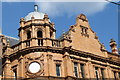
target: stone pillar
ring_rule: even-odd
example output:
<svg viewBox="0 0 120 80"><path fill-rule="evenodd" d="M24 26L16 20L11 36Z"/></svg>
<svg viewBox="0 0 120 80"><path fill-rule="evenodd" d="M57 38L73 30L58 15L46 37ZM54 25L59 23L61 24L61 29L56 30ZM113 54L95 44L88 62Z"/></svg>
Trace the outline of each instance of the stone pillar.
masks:
<svg viewBox="0 0 120 80"><path fill-rule="evenodd" d="M25 76L25 72L24 68L25 70L25 65L23 56L21 55L19 60L18 71L18 78L23 79Z"/></svg>
<svg viewBox="0 0 120 80"><path fill-rule="evenodd" d="M46 31L45 35L46 33L46 38L49 38L47 39L46 40L46 46L51 46L52 44L51 45L51 40L49 40L50 38L50 31L49 26L46 26Z"/></svg>
<svg viewBox="0 0 120 80"><path fill-rule="evenodd" d="M84 75L85 73L85 78L89 78L89 68L88 70L89 66L89 62L88 61L85 65L84 72L85 70Z"/></svg>
<svg viewBox="0 0 120 80"><path fill-rule="evenodd" d="M20 21L20 28L21 28L19 32L20 41L23 41L24 40L24 36L22 35L24 35L23 31L24 23L25 22L24 18L21 18Z"/></svg>
<svg viewBox="0 0 120 80"><path fill-rule="evenodd" d="M69 47L70 46L70 42L68 41L69 40L63 39L63 44L62 42L63 47Z"/></svg>
<svg viewBox="0 0 120 80"><path fill-rule="evenodd" d="M56 76L55 73L56 70L54 64L53 59L53 55L47 54L48 66L48 75L51 76Z"/></svg>
<svg viewBox="0 0 120 80"><path fill-rule="evenodd" d="M51 25L49 23L49 18L47 14L45 14L44 17L44 24L46 25L45 28L45 37L43 38L50 38L50 27L47 25ZM46 39L46 46L51 46L50 40Z"/></svg>
<svg viewBox="0 0 120 80"><path fill-rule="evenodd" d="M110 67L111 66L107 66L107 70L108 78L114 78L114 75Z"/></svg>
<svg viewBox="0 0 120 80"><path fill-rule="evenodd" d="M86 64L86 70L87 68L86 72L87 70L86 74L86 78L95 78L95 72L93 64L91 62L91 58L88 58L88 62Z"/></svg>
<svg viewBox="0 0 120 80"><path fill-rule="evenodd" d="M56 37L56 32L53 32L53 39L57 39L56 38L55 35Z"/></svg>
<svg viewBox="0 0 120 80"><path fill-rule="evenodd" d="M20 41L23 41L24 40L22 36L23 36L23 28L20 33ZM22 42L21 44L21 48L22 50L24 46Z"/></svg>
<svg viewBox="0 0 120 80"><path fill-rule="evenodd" d="M105 78L109 78L109 75L107 74L109 74L107 70L107 66L104 70L104 76Z"/></svg>
<svg viewBox="0 0 120 80"><path fill-rule="evenodd" d="M64 67L65 77L69 76L73 76L72 65L73 65L69 55L66 51L63 57L64 63Z"/></svg>
<svg viewBox="0 0 120 80"><path fill-rule="evenodd" d="M52 39L53 39L57 38L54 36L56 36L56 32L54 30L53 33ZM55 25L52 21L51 25L52 23L52 28L54 28L55 29L54 25L55 27Z"/></svg>
<svg viewBox="0 0 120 80"><path fill-rule="evenodd" d="M34 38L35 38L35 33L36 35L34 28L35 30L35 26L32 25L32 32L31 37ZM34 21L34 17L31 17L31 21L32 19L31 23L36 23Z"/></svg>
<svg viewBox="0 0 120 80"><path fill-rule="evenodd" d="M48 53L44 54L44 64L43 62L44 66L43 65L44 72L44 76L49 76L49 74L48 70L49 70L48 66L49 66L48 62L48 58L47 54Z"/></svg>
<svg viewBox="0 0 120 80"><path fill-rule="evenodd" d="M10 61L7 57L4 68L4 77L5 79L3 80L9 80L7 79L11 80L9 79L13 78L11 74L11 68Z"/></svg>

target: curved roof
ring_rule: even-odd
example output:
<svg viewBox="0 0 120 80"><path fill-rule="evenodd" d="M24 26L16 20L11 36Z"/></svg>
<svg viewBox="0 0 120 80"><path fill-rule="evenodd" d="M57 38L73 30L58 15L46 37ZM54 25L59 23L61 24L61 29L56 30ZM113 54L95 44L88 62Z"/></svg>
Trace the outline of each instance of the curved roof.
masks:
<svg viewBox="0 0 120 80"><path fill-rule="evenodd" d="M40 12L34 11L35 12L31 12L26 16L25 17L25 21L31 20L31 17L34 17L34 19L43 19L45 14Z"/></svg>
<svg viewBox="0 0 120 80"><path fill-rule="evenodd" d="M25 18L25 21L27 21L31 20L31 17L34 17L34 19L43 19L45 14L46 13L39 12L38 9L38 5L34 5L34 11L27 14L29 15L25 16L24 20ZM50 21L50 20L49 19L49 21Z"/></svg>

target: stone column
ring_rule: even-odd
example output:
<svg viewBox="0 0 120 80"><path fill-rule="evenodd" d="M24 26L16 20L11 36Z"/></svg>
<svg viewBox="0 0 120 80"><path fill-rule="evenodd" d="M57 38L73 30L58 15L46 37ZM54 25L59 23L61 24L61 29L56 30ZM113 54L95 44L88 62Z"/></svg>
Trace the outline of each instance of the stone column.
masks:
<svg viewBox="0 0 120 80"><path fill-rule="evenodd" d="M47 14L45 14L44 17L44 24L46 25L45 28L45 38L50 38L50 26L49 28L50 23L49 22L49 18ZM46 46L51 46L50 42L51 41L47 39L46 42Z"/></svg>
<svg viewBox="0 0 120 80"><path fill-rule="evenodd" d="M47 54L48 53L44 54L44 64L43 62L44 66L43 65L44 72L44 76L49 76L49 74L48 69L49 71L48 65L49 67L48 62L48 58Z"/></svg>
<svg viewBox="0 0 120 80"><path fill-rule="evenodd" d="M10 61L7 57L4 68L4 77L5 79L3 80L9 80L7 79L11 80L9 79L13 78L11 74L11 68Z"/></svg>
<svg viewBox="0 0 120 80"><path fill-rule="evenodd" d="M73 72L72 69L73 71L72 67L73 69L72 65L73 65L69 55L66 51L63 57L64 63L64 67L65 77L69 76L73 76Z"/></svg>
<svg viewBox="0 0 120 80"><path fill-rule="evenodd" d="M88 58L88 62L86 64L86 78L95 78L95 72L93 64L91 62L91 58Z"/></svg>
<svg viewBox="0 0 120 80"><path fill-rule="evenodd" d="M114 78L113 72L112 71L109 65L107 68L108 79L109 78Z"/></svg>
<svg viewBox="0 0 120 80"><path fill-rule="evenodd" d="M24 39L25 36L24 35L23 37L24 33L23 29L21 29L20 36L20 41L24 41L25 37ZM25 47L23 42L22 44L21 42L21 49L23 49Z"/></svg>
<svg viewBox="0 0 120 80"><path fill-rule="evenodd" d="M109 78L108 71L107 70L107 66L104 70L104 76L105 78Z"/></svg>
<svg viewBox="0 0 120 80"><path fill-rule="evenodd" d="M46 40L46 46L51 46L50 41L52 40L49 40L50 36L50 31L49 26L46 26L46 38L49 38L47 39Z"/></svg>
<svg viewBox="0 0 120 80"><path fill-rule="evenodd" d="M47 54L48 66L48 75L51 76L56 76L55 71L56 71L53 60L53 55Z"/></svg>
<svg viewBox="0 0 120 80"><path fill-rule="evenodd" d="M53 39L55 39L55 36L56 32L53 32Z"/></svg>
<svg viewBox="0 0 120 80"><path fill-rule="evenodd" d="M37 33L36 31L35 33L35 26L32 26L32 38L36 38L37 36L36 32ZM38 39L32 39L31 46L37 46L38 45L37 42Z"/></svg>
<svg viewBox="0 0 120 80"><path fill-rule="evenodd" d="M89 67L88 63L89 65L88 61L85 65L84 63L84 72L85 70L84 74L85 78L89 78L89 74L88 65Z"/></svg>
<svg viewBox="0 0 120 80"><path fill-rule="evenodd" d="M24 18L21 18L20 21L20 27L21 29L19 31L20 41L23 41L24 39L24 33L23 29L25 21Z"/></svg>
<svg viewBox="0 0 120 80"><path fill-rule="evenodd" d="M70 46L70 42L68 40L64 39L62 43L63 47L69 47Z"/></svg>
<svg viewBox="0 0 120 80"><path fill-rule="evenodd" d="M17 68L18 72L18 75L20 79L23 79L25 76L25 72L24 68L25 70L25 65L23 56L21 54L19 61L18 70Z"/></svg>

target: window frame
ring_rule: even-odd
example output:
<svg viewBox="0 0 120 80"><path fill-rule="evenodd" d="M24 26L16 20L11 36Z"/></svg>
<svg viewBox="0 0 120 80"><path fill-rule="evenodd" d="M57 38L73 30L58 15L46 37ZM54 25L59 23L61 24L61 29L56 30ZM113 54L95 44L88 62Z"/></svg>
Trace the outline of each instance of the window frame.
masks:
<svg viewBox="0 0 120 80"><path fill-rule="evenodd" d="M61 64L56 64L56 76L59 77L61 76ZM58 70L59 70L59 71L58 72Z"/></svg>
<svg viewBox="0 0 120 80"><path fill-rule="evenodd" d="M81 75L82 78L85 78L85 64L80 63L80 67Z"/></svg>
<svg viewBox="0 0 120 80"><path fill-rule="evenodd" d="M76 62L74 62L74 76L78 78L79 77L78 70L78 63Z"/></svg>

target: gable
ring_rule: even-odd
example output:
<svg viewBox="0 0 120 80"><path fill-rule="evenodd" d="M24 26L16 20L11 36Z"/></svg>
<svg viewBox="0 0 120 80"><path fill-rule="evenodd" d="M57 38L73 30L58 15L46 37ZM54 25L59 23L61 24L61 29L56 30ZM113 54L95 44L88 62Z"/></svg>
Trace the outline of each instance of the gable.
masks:
<svg viewBox="0 0 120 80"><path fill-rule="evenodd" d="M99 42L98 37L97 37L95 32L91 29L88 21L85 15L84 14L80 14L77 18L76 20L76 24L72 26L71 25L70 31L72 43L71 44L72 48L83 51L91 53L98 55L105 56L105 54L102 50L101 52L101 48L105 49L104 46L105 45L103 45Z"/></svg>

